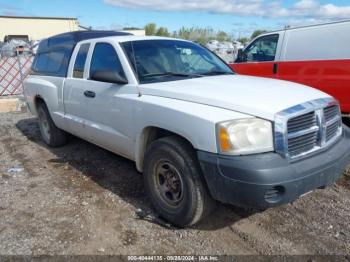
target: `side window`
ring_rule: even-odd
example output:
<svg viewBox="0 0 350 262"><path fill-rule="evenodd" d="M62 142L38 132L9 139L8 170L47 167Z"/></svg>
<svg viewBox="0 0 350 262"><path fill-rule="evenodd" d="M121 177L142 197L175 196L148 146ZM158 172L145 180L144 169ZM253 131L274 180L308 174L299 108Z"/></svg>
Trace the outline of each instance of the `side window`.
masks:
<svg viewBox="0 0 350 262"><path fill-rule="evenodd" d="M33 70L36 72L42 72L46 69L49 56L49 53L40 53L42 54L37 54L35 61L33 65Z"/></svg>
<svg viewBox="0 0 350 262"><path fill-rule="evenodd" d="M35 60L33 67L34 72L42 73L55 74L61 74L61 67L64 62L65 58L65 52L62 50L56 50L58 51L54 51L46 53L42 53L38 54Z"/></svg>
<svg viewBox="0 0 350 262"><path fill-rule="evenodd" d="M87 55L89 50L90 44L82 44L80 48L78 54L77 54L74 66L73 75L74 78L83 78L85 63L86 63Z"/></svg>
<svg viewBox="0 0 350 262"><path fill-rule="evenodd" d="M245 51L246 61L249 62L257 62L270 61L274 61L275 59L277 48L279 36L278 34L273 34L275 35L270 35L259 38L250 45Z"/></svg>
<svg viewBox="0 0 350 262"><path fill-rule="evenodd" d="M114 71L118 72L121 76L125 77L125 75L121 64L117 54L113 46L107 43L97 43L95 46L91 62L90 70L90 74L91 76L93 72L98 71Z"/></svg>

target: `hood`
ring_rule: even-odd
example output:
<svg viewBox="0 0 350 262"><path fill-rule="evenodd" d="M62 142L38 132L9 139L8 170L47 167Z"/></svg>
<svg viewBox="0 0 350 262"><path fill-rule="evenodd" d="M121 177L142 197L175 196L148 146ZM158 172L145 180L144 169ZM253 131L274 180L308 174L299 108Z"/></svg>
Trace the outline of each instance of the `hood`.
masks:
<svg viewBox="0 0 350 262"><path fill-rule="evenodd" d="M142 95L147 95L158 96L198 103L223 108L250 115L270 120L274 120L275 114L283 110L308 101L317 99L331 97L328 95L315 89L302 85L290 82L265 78L237 75L225 75L221 76L217 76L197 78L175 81L146 84L140 85L140 90Z"/></svg>

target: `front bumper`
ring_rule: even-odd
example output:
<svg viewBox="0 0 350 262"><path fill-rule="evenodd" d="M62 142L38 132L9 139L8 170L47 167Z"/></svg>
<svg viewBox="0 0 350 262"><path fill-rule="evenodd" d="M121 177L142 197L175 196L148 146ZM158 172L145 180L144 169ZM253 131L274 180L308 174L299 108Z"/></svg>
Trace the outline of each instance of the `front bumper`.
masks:
<svg viewBox="0 0 350 262"><path fill-rule="evenodd" d="M212 197L220 202L227 203L239 206L259 208L267 208L293 202L302 195L315 189L325 187L332 184L341 177L344 170L350 162L350 128L344 127L343 135L339 141L325 150L317 154L296 162L292 163L285 159L277 153L269 153L246 156L226 156L198 151L198 158L205 178Z"/></svg>

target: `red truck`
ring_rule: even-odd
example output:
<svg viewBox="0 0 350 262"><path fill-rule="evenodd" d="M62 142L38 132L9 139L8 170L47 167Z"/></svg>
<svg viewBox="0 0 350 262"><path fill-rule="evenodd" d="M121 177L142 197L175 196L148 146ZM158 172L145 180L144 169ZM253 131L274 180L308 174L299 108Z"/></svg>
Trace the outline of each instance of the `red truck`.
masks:
<svg viewBox="0 0 350 262"><path fill-rule="evenodd" d="M335 97L340 103L343 116L349 118L350 116L350 20L339 22L294 28L271 32L261 35L252 41L245 49L240 52L235 63L230 65L237 73L245 75L250 75L281 79L295 82L310 86L321 90Z"/></svg>

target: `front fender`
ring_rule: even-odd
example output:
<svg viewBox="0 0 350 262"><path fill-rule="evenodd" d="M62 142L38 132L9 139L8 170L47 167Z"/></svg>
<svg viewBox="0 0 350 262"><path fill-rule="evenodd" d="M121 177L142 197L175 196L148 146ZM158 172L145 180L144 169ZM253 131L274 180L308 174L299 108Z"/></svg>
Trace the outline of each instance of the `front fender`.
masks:
<svg viewBox="0 0 350 262"><path fill-rule="evenodd" d="M217 153L216 132L216 123L229 120L251 117L240 113L229 110L211 106L181 100L162 97L150 96L142 96L136 106L135 110L136 128L135 159L138 170L142 172L143 159L146 148L147 130L151 127L155 127L163 129L178 135L190 142L195 149L213 153Z"/></svg>

